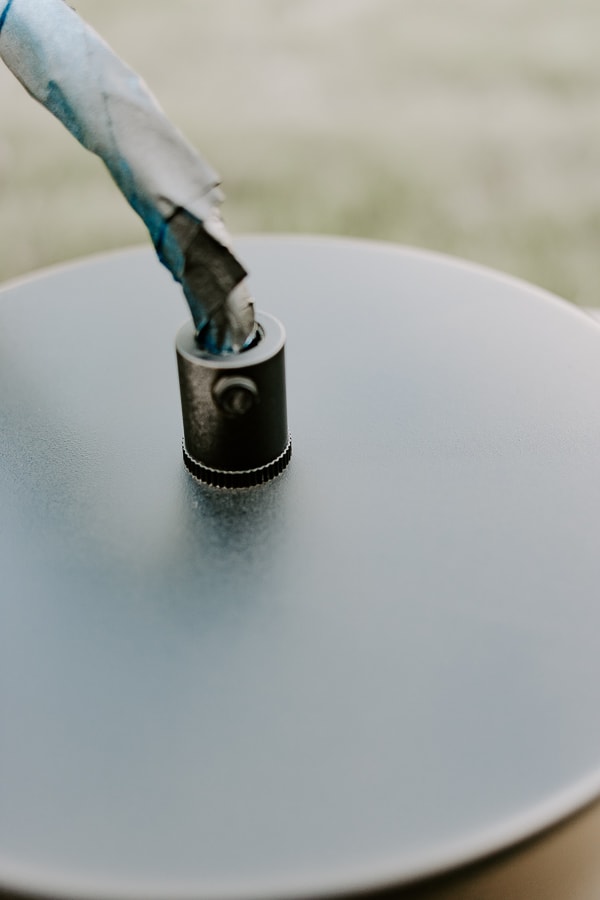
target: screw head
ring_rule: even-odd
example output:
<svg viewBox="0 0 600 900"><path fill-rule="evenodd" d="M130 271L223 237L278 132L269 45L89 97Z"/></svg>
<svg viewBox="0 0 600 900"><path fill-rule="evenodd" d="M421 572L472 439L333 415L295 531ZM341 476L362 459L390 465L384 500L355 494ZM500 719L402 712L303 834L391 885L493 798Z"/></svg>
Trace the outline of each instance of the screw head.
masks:
<svg viewBox="0 0 600 900"><path fill-rule="evenodd" d="M221 411L225 414L232 417L240 417L245 415L259 403L259 391L254 381L250 378L239 376L228 376L219 378L215 384L212 391L215 402Z"/></svg>

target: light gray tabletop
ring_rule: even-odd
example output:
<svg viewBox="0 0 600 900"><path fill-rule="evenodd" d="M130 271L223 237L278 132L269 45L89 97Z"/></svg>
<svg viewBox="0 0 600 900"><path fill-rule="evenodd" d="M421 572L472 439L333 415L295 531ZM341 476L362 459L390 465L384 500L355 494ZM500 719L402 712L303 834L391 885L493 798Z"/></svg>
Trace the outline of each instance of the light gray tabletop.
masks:
<svg viewBox="0 0 600 900"><path fill-rule="evenodd" d="M180 462L181 429L173 338L186 313L178 291L148 251L126 252L59 269L8 287L0 296L0 506L1 602L0 884L57 898L240 898L316 896L408 882L469 862L538 832L591 800L600 790L600 553L600 403L600 325L582 312L521 282L448 258L391 246L341 240L257 237L240 242L259 305L284 321L287 330L288 400L295 455L288 470L269 486L232 493L201 487L190 479Z"/></svg>

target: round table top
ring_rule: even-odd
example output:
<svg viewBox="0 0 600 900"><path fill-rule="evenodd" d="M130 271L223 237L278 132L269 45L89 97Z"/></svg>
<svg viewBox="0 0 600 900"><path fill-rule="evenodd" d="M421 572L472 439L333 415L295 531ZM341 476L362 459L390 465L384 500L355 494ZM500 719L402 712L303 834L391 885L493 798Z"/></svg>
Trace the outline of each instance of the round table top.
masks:
<svg viewBox="0 0 600 900"><path fill-rule="evenodd" d="M255 237L239 241L259 306L281 318L287 329L288 410L295 455L283 475L265 486L233 492L199 486L183 469L174 336L186 313L177 288L146 249L99 257L9 285L0 295L0 519L1 591L0 886L46 896L130 900L324 896L405 883L461 865L536 833L600 793L600 552L600 326L575 308L529 285L454 259L389 245L319 238Z"/></svg>

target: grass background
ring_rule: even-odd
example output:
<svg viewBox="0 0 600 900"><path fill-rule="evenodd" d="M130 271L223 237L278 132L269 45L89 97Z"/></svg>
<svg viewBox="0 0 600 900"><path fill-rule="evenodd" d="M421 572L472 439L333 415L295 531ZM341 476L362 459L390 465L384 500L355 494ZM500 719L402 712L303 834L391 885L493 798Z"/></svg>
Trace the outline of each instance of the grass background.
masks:
<svg viewBox="0 0 600 900"><path fill-rule="evenodd" d="M223 211L230 230L335 233L396 241L456 254L519 275L586 306L600 304L600 5L597 0L407 0L220 0L72 0L78 9L145 78L170 116L221 173L228 198ZM84 151L0 66L0 280L58 261L146 240L144 229L113 187L100 163Z"/></svg>

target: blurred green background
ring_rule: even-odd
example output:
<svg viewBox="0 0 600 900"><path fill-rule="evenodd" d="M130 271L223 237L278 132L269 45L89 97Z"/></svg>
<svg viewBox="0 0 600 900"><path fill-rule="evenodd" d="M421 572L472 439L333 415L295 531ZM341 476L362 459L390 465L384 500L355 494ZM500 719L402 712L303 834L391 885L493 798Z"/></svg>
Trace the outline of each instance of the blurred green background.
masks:
<svg viewBox="0 0 600 900"><path fill-rule="evenodd" d="M396 241L460 255L524 277L583 305L600 304L600 2L585 0L353 0L77 0L76 7L146 79L167 112L222 175L226 194L224 216L232 233L263 231L333 233ZM60 260L147 240L143 228L113 186L99 162L86 152L24 92L7 70L0 66L0 279L7 279Z"/></svg>

